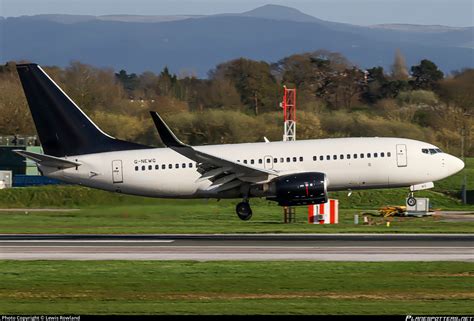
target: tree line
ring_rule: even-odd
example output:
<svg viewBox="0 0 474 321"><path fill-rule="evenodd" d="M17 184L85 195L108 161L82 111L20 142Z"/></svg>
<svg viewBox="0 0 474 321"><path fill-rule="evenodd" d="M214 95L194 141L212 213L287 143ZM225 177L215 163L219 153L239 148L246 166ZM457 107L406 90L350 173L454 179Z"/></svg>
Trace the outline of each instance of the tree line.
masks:
<svg viewBox="0 0 474 321"><path fill-rule="evenodd" d="M262 141L264 136L272 140L281 140L283 135L282 114L280 106L284 86L297 89L297 139L356 136L393 136L417 139L433 143L454 154L460 154L461 134L465 134L465 155L474 155L474 149L471 143L471 113L474 106L474 69L466 69L446 75L430 60L424 59L414 66L407 67L403 55L397 50L390 71L378 66L364 70L354 65L339 53L320 51L291 55L273 63L242 58L221 63L209 72L207 78L201 79L190 73L173 74L167 67L158 73L148 71L139 74L94 67L77 61L64 68L53 66L44 68L48 73L83 110L105 131L119 138L154 145L161 145L149 115L148 110L158 111L183 141L194 144L232 143ZM15 68L15 62L9 62L0 67L0 135L35 135L35 130Z"/></svg>

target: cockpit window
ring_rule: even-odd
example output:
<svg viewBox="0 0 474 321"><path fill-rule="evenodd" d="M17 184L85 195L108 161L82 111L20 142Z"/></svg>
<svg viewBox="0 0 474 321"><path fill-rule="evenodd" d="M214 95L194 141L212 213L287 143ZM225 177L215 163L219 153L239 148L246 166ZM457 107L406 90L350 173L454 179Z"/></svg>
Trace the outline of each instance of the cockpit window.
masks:
<svg viewBox="0 0 474 321"><path fill-rule="evenodd" d="M429 154L434 155L432 154L443 153L439 148L429 148L431 149L424 148L423 150L422 148L422 153Z"/></svg>

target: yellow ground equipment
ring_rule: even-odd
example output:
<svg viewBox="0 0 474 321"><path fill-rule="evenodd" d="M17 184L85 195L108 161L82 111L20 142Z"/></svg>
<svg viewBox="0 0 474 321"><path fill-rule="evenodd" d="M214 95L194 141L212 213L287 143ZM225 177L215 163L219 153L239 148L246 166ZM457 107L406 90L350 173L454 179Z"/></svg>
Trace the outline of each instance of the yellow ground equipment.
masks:
<svg viewBox="0 0 474 321"><path fill-rule="evenodd" d="M384 217L401 216L405 216L406 214L406 206L386 206L379 209L379 214Z"/></svg>

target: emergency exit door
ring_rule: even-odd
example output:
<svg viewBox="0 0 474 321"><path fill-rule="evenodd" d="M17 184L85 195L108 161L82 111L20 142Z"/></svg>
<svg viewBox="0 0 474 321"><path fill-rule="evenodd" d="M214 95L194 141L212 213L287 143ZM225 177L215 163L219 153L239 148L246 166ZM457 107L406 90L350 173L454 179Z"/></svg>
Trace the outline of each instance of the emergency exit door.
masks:
<svg viewBox="0 0 474 321"><path fill-rule="evenodd" d="M396 145L396 151L397 163L398 167L406 167L407 165L407 148L405 144L398 144L400 145Z"/></svg>
<svg viewBox="0 0 474 321"><path fill-rule="evenodd" d="M123 179L122 162L121 160L116 160L112 161L112 173L113 183L123 183Z"/></svg>
<svg viewBox="0 0 474 321"><path fill-rule="evenodd" d="M273 157L271 156L265 156L264 159L264 168L267 169L273 169Z"/></svg>

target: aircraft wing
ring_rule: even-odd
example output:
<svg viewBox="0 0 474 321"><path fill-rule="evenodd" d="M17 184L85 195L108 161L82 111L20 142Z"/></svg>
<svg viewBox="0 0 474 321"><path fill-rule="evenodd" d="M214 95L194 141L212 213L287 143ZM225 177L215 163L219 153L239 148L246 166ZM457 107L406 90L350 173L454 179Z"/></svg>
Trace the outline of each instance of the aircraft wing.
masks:
<svg viewBox="0 0 474 321"><path fill-rule="evenodd" d="M155 112L150 112L159 134L164 144L178 153L198 163L198 170L202 175L196 182L207 180L214 182L211 186L216 192L220 192L237 187L244 183L264 183L280 175L276 171L266 169L258 168L226 159L220 156L211 155L191 146L183 143L178 139L159 115Z"/></svg>
<svg viewBox="0 0 474 321"><path fill-rule="evenodd" d="M67 168L76 167L81 165L81 163L76 162L48 155L41 154L23 150L13 150L14 152L39 164L50 167Z"/></svg>

